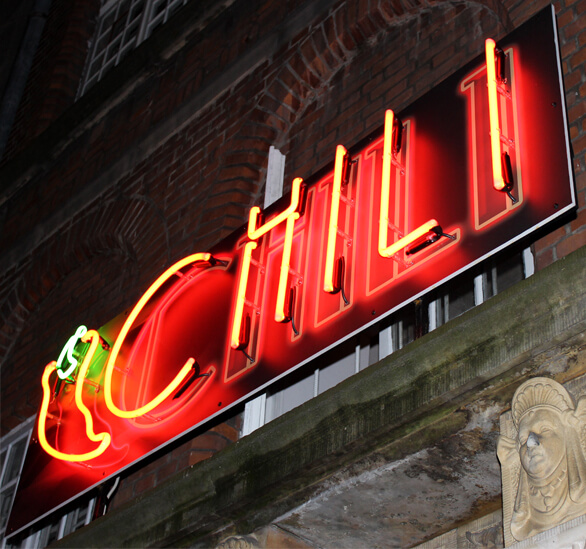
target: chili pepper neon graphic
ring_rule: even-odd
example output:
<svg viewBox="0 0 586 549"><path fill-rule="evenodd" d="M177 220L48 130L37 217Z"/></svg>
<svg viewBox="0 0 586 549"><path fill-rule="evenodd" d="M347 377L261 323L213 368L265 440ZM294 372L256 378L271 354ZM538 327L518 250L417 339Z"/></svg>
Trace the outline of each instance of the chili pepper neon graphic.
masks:
<svg viewBox="0 0 586 549"><path fill-rule="evenodd" d="M83 402L82 392L84 380L97 348L100 342L100 336L96 330L88 330L81 338L82 342L91 342L78 373L75 385L75 404L85 417L86 434L89 440L100 443L96 449L80 454L65 453L57 450L48 443L46 436L46 423L48 408L51 398L51 389L49 385L49 379L52 373L57 370L57 364L54 360L46 366L41 381L43 392L43 398L39 414L37 431L40 445L48 454L57 459L73 462L84 462L95 458L102 454L111 443L111 435L106 432L95 434L93 428L93 419L90 411Z"/></svg>

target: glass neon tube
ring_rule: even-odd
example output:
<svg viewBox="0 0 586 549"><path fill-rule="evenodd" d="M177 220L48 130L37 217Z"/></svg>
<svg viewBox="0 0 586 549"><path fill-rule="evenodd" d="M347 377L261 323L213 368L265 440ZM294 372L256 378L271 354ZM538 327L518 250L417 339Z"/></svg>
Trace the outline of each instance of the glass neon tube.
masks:
<svg viewBox="0 0 586 549"><path fill-rule="evenodd" d="M379 221L379 230L378 249L380 256L387 257L394 254L387 255L386 251L388 248L389 203L390 183L392 159L392 143L394 120L394 112L389 108L385 113L383 152L383 159L381 179L381 197Z"/></svg>
<svg viewBox="0 0 586 549"><path fill-rule="evenodd" d="M285 210L263 225L259 227L256 227L261 210L258 206L252 207L249 214L248 237L251 240L256 240L274 228L289 217L298 209L299 205L300 194L301 186L303 182L302 178L297 177L293 180L291 194L291 203Z"/></svg>
<svg viewBox="0 0 586 549"><path fill-rule="evenodd" d="M396 253L426 234L439 225L436 219L431 219L393 244L382 250L379 249L379 253L384 257L391 257Z"/></svg>
<svg viewBox="0 0 586 549"><path fill-rule="evenodd" d="M75 335L71 336L63 348L56 363L57 375L63 380L68 378L74 371L78 364L78 360L74 357L73 352L78 340L84 336L87 332L87 328L82 325L77 328ZM70 365L63 371L63 362L66 357Z"/></svg>
<svg viewBox="0 0 586 549"><path fill-rule="evenodd" d="M296 211L299 207L301 190L303 179L298 177L292 182L291 201L289 206L269 221L257 228L257 224L261 209L255 205L249 213L248 238L253 241L258 239L284 221L287 222L279 282L275 318L279 323L285 320L284 304L286 291L286 286L288 275L294 223L301 215ZM252 250L258 245L250 241L245 246L242 266L239 279L236 305L231 333L231 347L237 350L240 346L240 334L242 322L242 317L246 294Z"/></svg>
<svg viewBox="0 0 586 549"><path fill-rule="evenodd" d="M502 170L501 147L500 141L501 133L499 122L498 96L497 83L495 53L496 43L491 39L487 39L485 43L485 49L487 72L488 103L489 107L490 137L493 178L493 185L495 189L501 191L505 189L506 184L503 178Z"/></svg>
<svg viewBox="0 0 586 549"><path fill-rule="evenodd" d="M296 220L300 217L299 213L295 212L287 218L285 237L283 248L283 253L281 265L276 305L275 314L275 320L278 322L282 322L287 321L288 317L284 310L285 306L285 300L287 289L287 284L290 266L290 260L293 237L294 225Z"/></svg>
<svg viewBox="0 0 586 549"><path fill-rule="evenodd" d="M336 149L335 163L333 184L328 234L325 269L323 290L332 294L335 290L334 279L334 265L335 247L338 228L339 202L340 202L342 178L344 166L344 159L347 152L343 145L338 145Z"/></svg>
<svg viewBox="0 0 586 549"><path fill-rule="evenodd" d="M176 376L163 391L148 403L134 410L123 410L114 404L112 397L112 377L118 355L124 340L136 319L146 304L160 287L173 275L185 266L199 262L209 262L211 258L211 253L196 253L184 258L173 265L157 278L140 299L133 309L123 325L109 356L106 366L104 378L104 397L107 408L116 416L124 418L133 418L141 416L153 410L175 391L190 372L195 360L192 356L187 360Z"/></svg>
<svg viewBox="0 0 586 549"><path fill-rule="evenodd" d="M231 335L231 346L233 349L237 349L241 346L240 336L244 306L246 298L246 292L252 251L257 248L257 243L253 242L248 242L245 246L243 254L242 265L240 273L238 289Z"/></svg>

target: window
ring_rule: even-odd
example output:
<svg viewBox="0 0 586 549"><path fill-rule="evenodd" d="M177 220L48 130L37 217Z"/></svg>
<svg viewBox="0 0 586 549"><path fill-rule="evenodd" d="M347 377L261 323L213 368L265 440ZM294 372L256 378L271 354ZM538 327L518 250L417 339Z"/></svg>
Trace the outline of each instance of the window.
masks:
<svg viewBox="0 0 586 549"><path fill-rule="evenodd" d="M528 247L520 253L513 251L501 256L492 257L486 261L480 274L474 274L474 269L464 273L391 315L387 318L314 360L301 371L288 376L281 382L272 385L269 391L246 404L244 420L243 436L325 391L345 379L398 350L428 332L444 324L518 282L532 275L534 271L533 255Z"/></svg>
<svg viewBox="0 0 586 549"><path fill-rule="evenodd" d="M149 37L155 28L163 24L182 6L189 0L109 0L102 6L99 17L93 43L91 47L86 66L86 71L79 95L83 95L92 85L99 81L108 70L117 65L125 55Z"/></svg>
<svg viewBox="0 0 586 549"><path fill-rule="evenodd" d="M53 517L49 523L39 524L2 544L3 549L22 548L43 548L48 546L55 541L60 539L72 532L91 522L95 505L96 498L93 498L82 503L78 502L79 506L60 516Z"/></svg>
<svg viewBox="0 0 586 549"><path fill-rule="evenodd" d="M10 513L14 496L18 483L28 444L34 423L34 417L31 417L1 439L0 443L0 540L2 540Z"/></svg>
<svg viewBox="0 0 586 549"><path fill-rule="evenodd" d="M44 547L89 523L92 519L96 498L87 499L76 503L77 507L52 517L49 523L44 523L27 530L6 541L4 534L24 461L30 437L35 424L36 417L32 416L0 440L0 507L1 511L0 520L0 547L4 548L21 547L27 548L32 547L40 548Z"/></svg>

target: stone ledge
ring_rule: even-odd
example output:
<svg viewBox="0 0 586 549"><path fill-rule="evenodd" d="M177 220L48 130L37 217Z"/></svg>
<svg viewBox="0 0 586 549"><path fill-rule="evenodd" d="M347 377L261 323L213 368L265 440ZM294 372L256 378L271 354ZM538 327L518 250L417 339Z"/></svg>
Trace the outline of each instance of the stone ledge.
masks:
<svg viewBox="0 0 586 549"><path fill-rule="evenodd" d="M392 460L428 447L435 441L459 430L468 420L464 406L483 397L505 409L516 387L530 376L549 375L562 383L586 372L586 354L583 350L586 325L586 247L578 251L420 339L218 453L214 457L183 472L149 492L56 543L55 547L211 546L232 533L251 533L307 500L331 474L376 452Z"/></svg>
<svg viewBox="0 0 586 549"><path fill-rule="evenodd" d="M586 546L586 514L569 521L526 540L509 546L510 549L584 549Z"/></svg>

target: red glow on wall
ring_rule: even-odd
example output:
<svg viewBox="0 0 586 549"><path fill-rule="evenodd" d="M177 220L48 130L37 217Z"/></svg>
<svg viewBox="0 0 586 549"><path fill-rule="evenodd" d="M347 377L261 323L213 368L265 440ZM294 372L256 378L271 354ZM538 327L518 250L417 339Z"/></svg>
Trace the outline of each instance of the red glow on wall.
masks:
<svg viewBox="0 0 586 549"><path fill-rule="evenodd" d="M252 208L248 224L207 252L197 252L175 263L153 282L135 306L102 328L89 331L75 349L81 359L69 381L57 382L54 362L47 366L41 382L44 393L36 434L32 440L7 532L14 532L239 402L424 293L575 206L551 14L545 12L498 44L507 57L506 70L497 90L498 142L488 95L486 57L480 57L403 111L381 113L382 130L353 148L342 144L332 151L332 166L310 181L294 178L291 194L264 212ZM494 153L509 155L516 202L494 185Z"/></svg>

